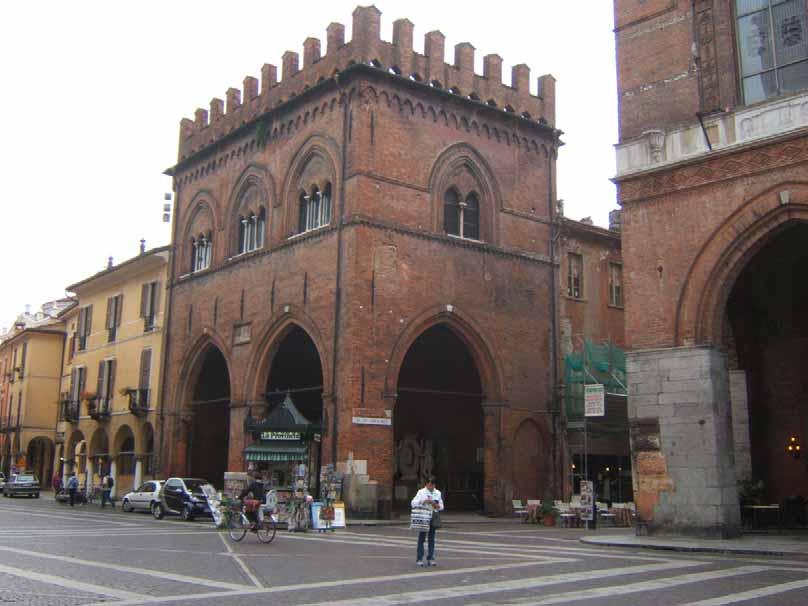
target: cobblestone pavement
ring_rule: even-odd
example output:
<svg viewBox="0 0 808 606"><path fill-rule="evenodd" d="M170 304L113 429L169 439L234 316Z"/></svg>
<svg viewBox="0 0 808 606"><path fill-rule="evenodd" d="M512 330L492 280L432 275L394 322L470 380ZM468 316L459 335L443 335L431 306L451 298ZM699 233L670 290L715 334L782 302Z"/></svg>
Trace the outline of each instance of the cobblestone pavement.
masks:
<svg viewBox="0 0 808 606"><path fill-rule="evenodd" d="M356 606L409 604L493 606L502 605L578 604L603 606L633 604L716 606L727 604L802 605L806 603L808 560L800 558L762 558L643 552L581 545L578 540L583 531L512 524L452 524L438 532L438 567L425 569L415 567L415 535L404 527L350 528L327 534L281 532L271 545L262 545L250 534L238 545L213 528L209 519L187 523L171 517L157 522L147 514L103 511L93 506L72 509L46 499L0 499L0 603L59 606L106 604L121 606L163 603L205 606L220 605Z"/></svg>

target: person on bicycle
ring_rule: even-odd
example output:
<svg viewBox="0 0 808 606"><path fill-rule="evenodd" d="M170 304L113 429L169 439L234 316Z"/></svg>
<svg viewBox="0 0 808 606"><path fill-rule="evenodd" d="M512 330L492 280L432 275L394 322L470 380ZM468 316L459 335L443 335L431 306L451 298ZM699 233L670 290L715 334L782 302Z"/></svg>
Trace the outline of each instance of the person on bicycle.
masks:
<svg viewBox="0 0 808 606"><path fill-rule="evenodd" d="M243 502L248 497L263 503L265 492L265 488L260 476L257 472L251 472L250 481L243 491L240 492L239 499ZM258 525L259 519L258 506L253 511L245 510L246 515L252 524L254 528Z"/></svg>

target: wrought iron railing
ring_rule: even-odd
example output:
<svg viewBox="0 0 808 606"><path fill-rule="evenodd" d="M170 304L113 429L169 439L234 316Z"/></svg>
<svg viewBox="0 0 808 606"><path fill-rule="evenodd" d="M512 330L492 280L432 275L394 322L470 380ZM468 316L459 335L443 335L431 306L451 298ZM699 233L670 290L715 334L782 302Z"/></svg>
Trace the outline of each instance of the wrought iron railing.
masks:
<svg viewBox="0 0 808 606"><path fill-rule="evenodd" d="M97 421L102 421L107 420L110 416L110 410L111 398L94 398L96 399L87 400L88 413L91 418Z"/></svg>
<svg viewBox="0 0 808 606"><path fill-rule="evenodd" d="M150 389L133 389L128 392L129 398L129 409L131 413L137 416L144 416L147 414L149 407L149 403Z"/></svg>

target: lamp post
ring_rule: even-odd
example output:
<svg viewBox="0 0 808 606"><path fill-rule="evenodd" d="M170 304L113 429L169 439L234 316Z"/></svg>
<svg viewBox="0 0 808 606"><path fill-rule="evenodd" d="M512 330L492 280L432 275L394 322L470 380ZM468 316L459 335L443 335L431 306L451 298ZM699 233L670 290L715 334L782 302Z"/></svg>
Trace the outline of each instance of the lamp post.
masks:
<svg viewBox="0 0 808 606"><path fill-rule="evenodd" d="M797 459L800 457L801 451L801 446L799 440L797 436L789 436L786 447L786 452L794 458Z"/></svg>

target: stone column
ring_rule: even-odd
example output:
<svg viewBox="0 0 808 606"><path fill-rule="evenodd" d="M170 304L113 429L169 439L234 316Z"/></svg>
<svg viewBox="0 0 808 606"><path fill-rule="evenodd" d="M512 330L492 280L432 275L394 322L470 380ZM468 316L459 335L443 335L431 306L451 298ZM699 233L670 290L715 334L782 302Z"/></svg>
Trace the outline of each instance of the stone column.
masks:
<svg viewBox="0 0 808 606"><path fill-rule="evenodd" d="M627 374L629 390L629 416L632 429L632 451L638 512L649 533L676 533L728 539L740 535L740 516L736 480L728 372L724 355L712 347L700 346L629 352L627 356Z"/></svg>
<svg viewBox="0 0 808 606"><path fill-rule="evenodd" d="M736 474L738 480L750 479L752 474L751 447L749 427L749 414L746 370L735 370L729 372L731 406L732 412L732 421Z"/></svg>
<svg viewBox="0 0 808 606"><path fill-rule="evenodd" d="M85 477L85 491L88 493L92 491L93 485L94 467L93 460L91 456L86 456Z"/></svg>
<svg viewBox="0 0 808 606"><path fill-rule="evenodd" d="M113 457L111 458L109 474L113 479L114 485L110 492L110 498L115 499L117 495L118 484L117 469L117 457Z"/></svg>
<svg viewBox="0 0 808 606"><path fill-rule="evenodd" d="M135 463L134 480L134 484L133 489L137 489L142 483L143 479L142 475L143 467L143 455L135 455Z"/></svg>

